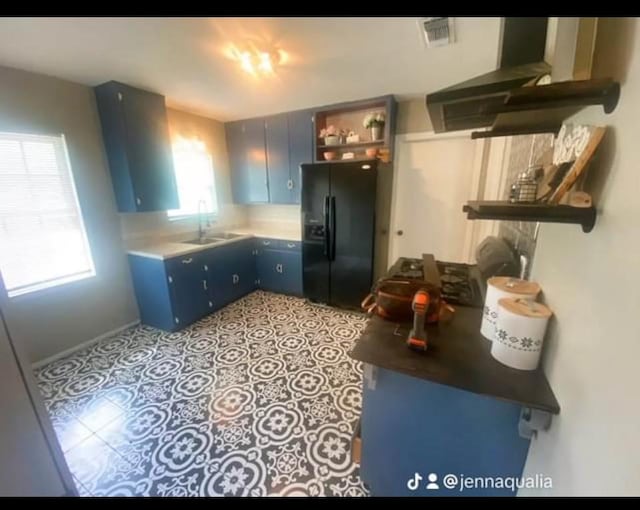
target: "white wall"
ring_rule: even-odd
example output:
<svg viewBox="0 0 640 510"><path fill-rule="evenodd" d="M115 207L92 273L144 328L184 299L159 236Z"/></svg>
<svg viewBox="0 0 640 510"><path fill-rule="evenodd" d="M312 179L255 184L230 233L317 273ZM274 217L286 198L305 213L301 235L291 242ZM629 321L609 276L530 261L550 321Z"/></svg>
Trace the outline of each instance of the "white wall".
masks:
<svg viewBox="0 0 640 510"><path fill-rule="evenodd" d="M640 141L638 129L638 117L640 113L640 36L638 19L600 18L593 76L610 76L622 81L621 99L615 112L608 116L595 106L580 113L574 120L610 126L597 160L590 170L589 189L593 192L599 212L595 230L585 235L578 226L545 224L541 228L532 277L542 285L548 303L556 314L545 348L545 370L561 407L561 414L554 418L551 429L532 441L524 474L543 473L553 477L553 491L521 491L521 495L603 496L610 495L640 496L640 409L637 391L640 386L640 197Z"/></svg>
<svg viewBox="0 0 640 510"><path fill-rule="evenodd" d="M87 86L36 74L0 66L0 131L35 133L65 133L71 165L96 270L95 277L16 297L8 302L5 311L9 330L15 342L23 344L31 362L39 361L136 320L138 312L133 293L128 266L120 237L118 216L103 145L93 90Z"/></svg>

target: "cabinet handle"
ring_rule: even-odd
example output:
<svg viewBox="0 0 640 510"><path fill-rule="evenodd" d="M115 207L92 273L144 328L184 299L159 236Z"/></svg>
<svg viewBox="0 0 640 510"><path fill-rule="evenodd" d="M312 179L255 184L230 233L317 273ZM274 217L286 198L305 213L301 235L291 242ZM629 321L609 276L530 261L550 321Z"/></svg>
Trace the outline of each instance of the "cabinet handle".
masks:
<svg viewBox="0 0 640 510"><path fill-rule="evenodd" d="M207 271L208 271L208 265L205 264L204 266L204 270Z"/></svg>
<svg viewBox="0 0 640 510"><path fill-rule="evenodd" d="M293 189L293 180L289 179L287 182L287 187L289 190Z"/></svg>
<svg viewBox="0 0 640 510"><path fill-rule="evenodd" d="M283 268L282 264L277 264L276 267L276 271L279 273L283 273Z"/></svg>
<svg viewBox="0 0 640 510"><path fill-rule="evenodd" d="M289 248L293 248L295 247L295 243L287 243L287 247Z"/></svg>
<svg viewBox="0 0 640 510"><path fill-rule="evenodd" d="M140 198L138 197L136 197L136 203L138 206L141 205L142 202Z"/></svg>
<svg viewBox="0 0 640 510"><path fill-rule="evenodd" d="M117 95L119 101L122 101L123 100L123 96L122 93L119 92Z"/></svg>
<svg viewBox="0 0 640 510"><path fill-rule="evenodd" d="M208 290L207 281L208 280L203 280L203 287L205 291Z"/></svg>
<svg viewBox="0 0 640 510"><path fill-rule="evenodd" d="M271 244L271 242L269 241L263 241L263 245L267 246Z"/></svg>
<svg viewBox="0 0 640 510"><path fill-rule="evenodd" d="M187 258L189 259L183 259L181 262L184 264L189 264L191 263L193 259L191 258Z"/></svg>
<svg viewBox="0 0 640 510"><path fill-rule="evenodd" d="M213 303L210 301L209 300L208 304L211 309L213 307Z"/></svg>
<svg viewBox="0 0 640 510"><path fill-rule="evenodd" d="M239 276L237 274L233 274L235 275L232 275L232 280L234 284L237 284L239 281Z"/></svg>
<svg viewBox="0 0 640 510"><path fill-rule="evenodd" d="M174 320L177 325L178 323L179 325L180 321L178 317L174 317Z"/></svg>

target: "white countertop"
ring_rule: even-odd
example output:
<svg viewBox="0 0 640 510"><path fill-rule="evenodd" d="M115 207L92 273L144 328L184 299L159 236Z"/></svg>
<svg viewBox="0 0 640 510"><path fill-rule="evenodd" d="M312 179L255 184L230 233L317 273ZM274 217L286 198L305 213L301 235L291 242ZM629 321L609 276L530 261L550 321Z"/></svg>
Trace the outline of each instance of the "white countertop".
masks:
<svg viewBox="0 0 640 510"><path fill-rule="evenodd" d="M280 239L290 241L301 241L301 232L299 226L273 223L275 224L262 224L230 228L223 231L241 235L240 237L211 244L204 245L190 244L174 239L150 239L133 241L129 242L128 254L163 260L181 256L217 247L253 237ZM196 238L198 233L184 236L184 240ZM215 232L207 232L205 237L215 237Z"/></svg>

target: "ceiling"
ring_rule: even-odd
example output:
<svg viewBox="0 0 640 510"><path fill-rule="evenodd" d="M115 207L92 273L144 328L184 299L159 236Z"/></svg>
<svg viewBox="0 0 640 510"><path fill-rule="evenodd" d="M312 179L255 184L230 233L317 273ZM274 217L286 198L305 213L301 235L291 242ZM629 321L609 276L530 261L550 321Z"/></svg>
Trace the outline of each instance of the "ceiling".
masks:
<svg viewBox="0 0 640 510"><path fill-rule="evenodd" d="M416 18L380 18L0 18L0 64L50 75L93 86L112 79L165 94L169 105L225 121L393 93L401 99L425 94L496 68L501 18L455 18L455 43L445 47L426 48ZM288 59L275 76L255 78L241 70L239 65L225 56L230 44L242 46L249 40L286 51Z"/></svg>

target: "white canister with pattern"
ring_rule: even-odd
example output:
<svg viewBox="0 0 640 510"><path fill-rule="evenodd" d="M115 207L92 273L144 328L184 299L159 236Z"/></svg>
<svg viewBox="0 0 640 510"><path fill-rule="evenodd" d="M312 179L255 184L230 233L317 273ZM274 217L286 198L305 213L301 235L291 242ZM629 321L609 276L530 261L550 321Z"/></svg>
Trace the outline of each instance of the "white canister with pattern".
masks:
<svg viewBox="0 0 640 510"><path fill-rule="evenodd" d="M498 301L503 298L522 298L534 301L540 291L540 287L537 283L520 279L508 277L493 277L488 279L487 284L487 288L481 326L481 334L490 341L494 340L496 326L496 322L498 315Z"/></svg>
<svg viewBox="0 0 640 510"><path fill-rule="evenodd" d="M520 298L504 298L499 300L498 305L499 310L496 327L496 335L491 348L491 355L501 363L510 367L522 370L535 370L538 366L548 321L552 314L551 310L543 304Z"/></svg>

